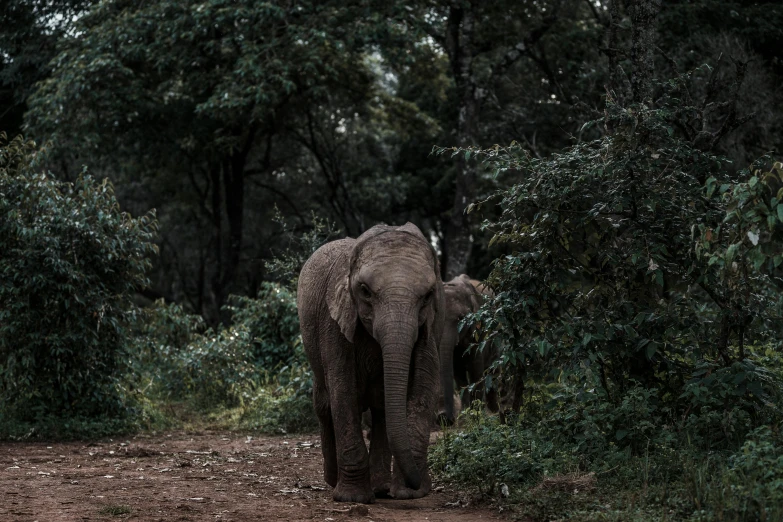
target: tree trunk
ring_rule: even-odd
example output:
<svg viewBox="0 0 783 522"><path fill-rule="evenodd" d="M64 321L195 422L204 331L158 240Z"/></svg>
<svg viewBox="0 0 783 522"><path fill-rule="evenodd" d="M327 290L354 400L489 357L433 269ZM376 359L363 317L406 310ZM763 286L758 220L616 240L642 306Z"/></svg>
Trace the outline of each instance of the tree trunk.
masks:
<svg viewBox="0 0 783 522"><path fill-rule="evenodd" d="M212 238L210 244L212 248L214 260L214 265L209 287L209 298L204 309L204 317L207 323L214 326L219 322L219 311L224 299L221 278L223 263L223 228L222 224L223 210L222 201L221 164L211 166L210 177L212 192L211 196Z"/></svg>
<svg viewBox="0 0 783 522"><path fill-rule="evenodd" d="M239 269L244 219L244 172L249 146L245 150L235 151L233 155L224 157L220 165L213 167L211 172L212 188L212 244L215 261L215 266L210 282L210 304L204 312L205 318L213 327L221 321L221 309L225 303L231 286L235 280ZM248 139L252 139L252 133Z"/></svg>
<svg viewBox="0 0 783 522"><path fill-rule="evenodd" d="M483 91L477 85L473 69L473 42L474 16L472 3L465 6L456 2L450 9L447 28L446 45L459 97L459 109L457 135L457 146L462 147L475 146ZM458 160L455 194L451 215L445 230L444 255L445 274L444 279L448 280L465 272L472 245L470 218L465 212L466 207L475 199L476 181L475 169L462 154Z"/></svg>
<svg viewBox="0 0 783 522"><path fill-rule="evenodd" d="M631 78L634 102L651 105L652 99L652 81L654 74L654 49L656 37L656 19L661 7L661 0L631 0L629 4L632 26L632 41L631 56L633 67Z"/></svg>

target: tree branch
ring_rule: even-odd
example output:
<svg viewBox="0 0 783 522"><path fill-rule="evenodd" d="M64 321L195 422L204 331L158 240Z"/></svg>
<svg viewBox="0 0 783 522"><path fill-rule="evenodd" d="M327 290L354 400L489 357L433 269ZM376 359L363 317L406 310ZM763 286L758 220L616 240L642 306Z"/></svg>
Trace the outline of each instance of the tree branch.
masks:
<svg viewBox="0 0 783 522"><path fill-rule="evenodd" d="M504 54L500 61L492 67L490 77L493 79L503 74L524 54L529 54L531 48L537 44L550 29L559 20L559 12L562 5L562 1L558 1L553 9L552 13L545 17L540 25L534 29L527 35Z"/></svg>

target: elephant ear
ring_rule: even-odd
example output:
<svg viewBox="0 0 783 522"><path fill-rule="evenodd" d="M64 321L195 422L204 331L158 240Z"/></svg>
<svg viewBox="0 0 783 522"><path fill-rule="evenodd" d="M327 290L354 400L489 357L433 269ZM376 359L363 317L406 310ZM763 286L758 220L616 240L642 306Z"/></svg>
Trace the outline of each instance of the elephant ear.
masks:
<svg viewBox="0 0 783 522"><path fill-rule="evenodd" d="M327 284L327 292L326 297L329 313L332 319L338 323L341 332L352 344L356 328L357 312L350 290L350 278L349 280L350 266L348 256L344 253L333 264Z"/></svg>
<svg viewBox="0 0 783 522"><path fill-rule="evenodd" d="M472 284L468 284L472 312L476 312L480 308L483 303L483 299L482 296L476 288Z"/></svg>
<svg viewBox="0 0 783 522"><path fill-rule="evenodd" d="M439 259L436 251L430 242L416 225L408 221L405 225L396 228L396 230L408 233L417 237L424 241L430 248L434 261L433 268L439 280L441 272Z"/></svg>
<svg viewBox="0 0 783 522"><path fill-rule="evenodd" d="M413 235L418 237L423 240L429 244L429 242L418 227L414 223L408 222L404 225L396 228L397 231L405 232Z"/></svg>
<svg viewBox="0 0 783 522"><path fill-rule="evenodd" d="M442 338L445 321L446 306L445 305L445 295L442 281L438 277L431 312L428 316L425 323L435 343L435 346L439 346Z"/></svg>

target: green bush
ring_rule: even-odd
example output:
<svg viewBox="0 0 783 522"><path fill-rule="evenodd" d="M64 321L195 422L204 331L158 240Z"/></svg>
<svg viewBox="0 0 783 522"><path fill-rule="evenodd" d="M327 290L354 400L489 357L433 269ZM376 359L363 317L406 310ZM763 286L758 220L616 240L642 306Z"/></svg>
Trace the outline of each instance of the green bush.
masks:
<svg viewBox="0 0 783 522"><path fill-rule="evenodd" d="M245 391L240 426L245 429L257 430L269 434L306 432L315 430L319 425L312 406L312 377L309 367L295 362L292 366L283 368L272 376L268 374L252 383Z"/></svg>
<svg viewBox="0 0 783 522"><path fill-rule="evenodd" d="M230 417L229 426L272 433L306 431L317 425L311 402L312 378L303 353L294 294L284 286L265 282L256 299L230 295L228 311L233 323L215 330L206 328L201 316L188 314L178 305L158 302L145 310L136 326L135 359L139 380L135 387L141 391L141 400L151 401L151 411L170 410L169 406L184 406L186 417L196 411L198 417Z"/></svg>
<svg viewBox="0 0 783 522"><path fill-rule="evenodd" d="M620 107L609 98L604 120L588 123L612 130L603 138L578 144L545 158L535 158L518 145L464 153L483 154L495 171L514 173L517 182L487 200L500 206L502 216L483 225L494 234L492 242L504 243L510 253L496 260L489 281L497 294L472 318L484 332L478 345L483 349L499 349L505 373L536 382L579 379L584 390L597 390L617 407L637 385L654 391L655 407L673 418L711 409L721 416L741 403L743 418L757 425L770 398L778 394L779 385L768 369L753 362L750 343L779 347L783 310L780 269L783 258L783 199L783 165L764 161L752 168L734 171L727 161L697 147L679 134L683 117L695 110L677 96L689 87L690 74L662 83L656 109L643 106ZM743 441L742 433L732 443Z"/></svg>
<svg viewBox="0 0 783 522"><path fill-rule="evenodd" d="M463 411L460 417L460 429L446 431L430 453L429 460L434 472L444 479L466 486L477 488L482 495L501 496L500 485L515 486L533 486L545 474L551 474L577 468L578 460L568 453L564 453L554 440L547 440L538 436L534 428L518 423L503 424L495 417L486 415L479 401L474 406Z"/></svg>
<svg viewBox="0 0 783 522"><path fill-rule="evenodd" d="M690 464L685 471L684 483L688 498L694 511L693 516L694 520L755 521L781 520L783 516L783 446L778 425L773 429L765 425L751 432L742 446L731 456L714 455Z"/></svg>
<svg viewBox="0 0 783 522"><path fill-rule="evenodd" d="M61 182L35 170L34 162L37 152L32 144L19 138L9 142L0 141L0 256L0 409L7 420L44 423L46 418L98 418L127 416L130 404L122 382L129 370L129 324L136 312L130 303L133 292L148 283L145 273L156 250L153 240L157 228L153 213L136 219L120 210L111 185L107 180L97 182L84 173L73 183Z"/></svg>
<svg viewBox="0 0 783 522"><path fill-rule="evenodd" d="M252 340L252 350L250 356L255 364L261 368L271 370L283 365L288 365L296 358L303 362L303 354L295 296L289 289L282 285L266 282L261 286L256 299L240 296L230 296L228 309L231 314L232 324L243 325L248 331Z"/></svg>
<svg viewBox="0 0 783 522"><path fill-rule="evenodd" d="M202 317L194 314L187 314L180 305L173 303L167 304L161 299L141 311L134 326L134 344L132 350L135 375L138 379L136 386L145 398L153 400L170 399L181 400L188 395L183 369L183 353L198 336L206 331L206 326Z"/></svg>
<svg viewBox="0 0 783 522"><path fill-rule="evenodd" d="M244 325L236 325L215 330L207 329L202 317L186 313L178 304L166 304L160 301L144 311L144 315L137 325L137 335L135 343L135 360L140 378L139 386L145 395L155 400L166 402L188 402L197 408L232 407L239 404L242 387L247 379L251 379L258 373L252 362L252 346L250 333Z"/></svg>

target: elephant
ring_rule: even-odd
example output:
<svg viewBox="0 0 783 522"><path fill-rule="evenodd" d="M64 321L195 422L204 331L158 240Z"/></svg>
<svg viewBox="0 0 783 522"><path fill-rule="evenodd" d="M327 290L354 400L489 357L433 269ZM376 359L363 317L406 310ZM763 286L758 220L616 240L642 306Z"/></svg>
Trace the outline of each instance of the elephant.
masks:
<svg viewBox="0 0 783 522"><path fill-rule="evenodd" d="M469 348L474 329L468 327L459 332L458 323L469 313L476 312L483 302L484 298L494 295L491 289L478 281L470 279L467 275L463 274L443 284L446 306L444 330L439 350L440 362L441 398L443 406L438 416L439 420L446 424L452 424L456 418L453 395L455 377L459 388L481 380L485 371L497 356L496 350L477 351ZM486 404L493 413L498 411L498 401L497 384L487 393ZM483 396L483 388L476 388L470 394L468 405Z"/></svg>
<svg viewBox="0 0 783 522"><path fill-rule="evenodd" d="M303 266L298 282L297 303L304 348L313 372L313 402L320 425L325 481L334 488L333 500L343 502L373 503L376 495L407 499L424 497L432 487L426 461L430 431L439 393L438 349L443 329L445 306L438 258L429 242L415 225L408 223L399 227L376 225L355 239L349 238L329 242L318 249ZM372 425L369 454L362 434L361 413L370 408Z"/></svg>

